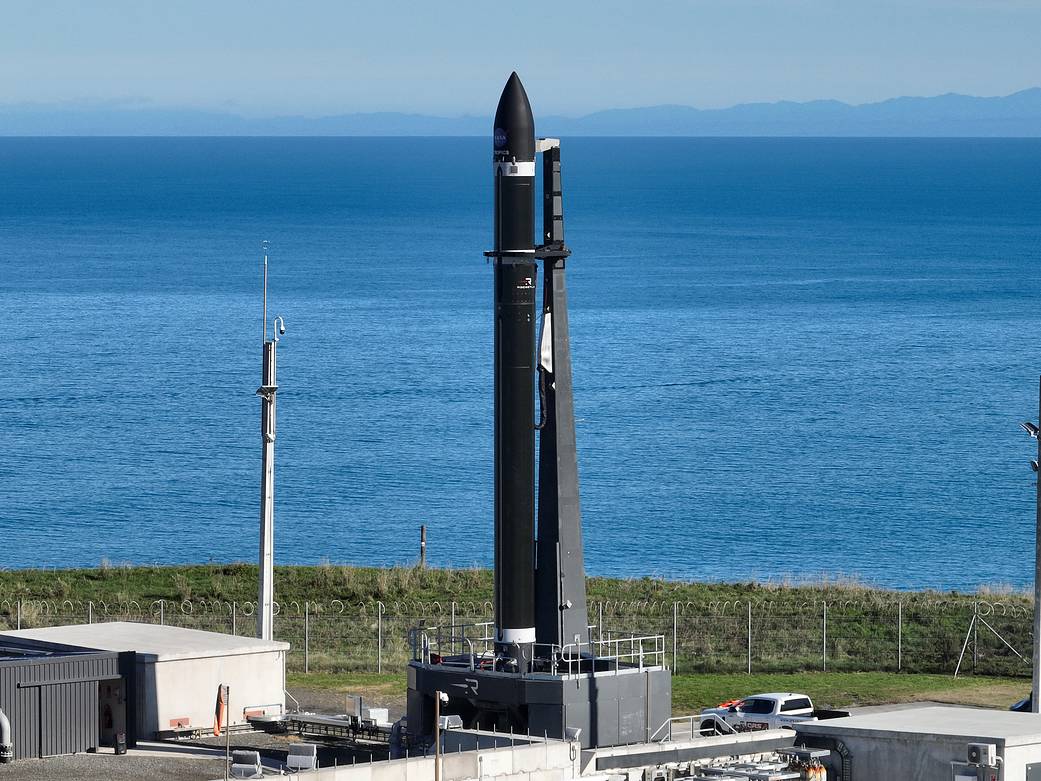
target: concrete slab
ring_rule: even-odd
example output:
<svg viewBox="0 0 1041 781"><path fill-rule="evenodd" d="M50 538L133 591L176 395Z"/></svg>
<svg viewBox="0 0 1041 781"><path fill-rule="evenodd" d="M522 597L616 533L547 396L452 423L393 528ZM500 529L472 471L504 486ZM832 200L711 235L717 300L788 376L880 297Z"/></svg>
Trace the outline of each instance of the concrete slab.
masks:
<svg viewBox="0 0 1041 781"><path fill-rule="evenodd" d="M947 706L926 707L866 713L849 717L807 724L804 729L818 735L847 735L853 733L879 738L901 736L912 738L924 735L949 737L969 741L1003 741L1005 746L1032 745L1041 742L1041 715L996 710ZM797 725L797 731L804 732L802 725Z"/></svg>
<svg viewBox="0 0 1041 781"><path fill-rule="evenodd" d="M847 711L852 715L864 715L874 713L886 713L907 710L918 710L933 707L942 707L961 708L973 710L982 710L990 712L997 709L979 706L943 703L936 701L918 701L906 703L896 703L866 706L849 706L838 709Z"/></svg>

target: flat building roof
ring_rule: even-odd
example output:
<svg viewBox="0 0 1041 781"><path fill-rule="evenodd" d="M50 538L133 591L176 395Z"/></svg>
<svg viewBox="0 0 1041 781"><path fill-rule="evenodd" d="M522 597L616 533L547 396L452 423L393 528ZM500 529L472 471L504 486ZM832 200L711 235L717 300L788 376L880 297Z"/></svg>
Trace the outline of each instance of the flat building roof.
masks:
<svg viewBox="0 0 1041 781"><path fill-rule="evenodd" d="M799 734L828 735L840 736L857 734L879 738L912 737L919 739L934 737L945 737L984 742L1002 742L1007 746L1035 744L1041 743L1041 714L964 707L934 706L928 707L876 712L848 717L801 724L796 727Z"/></svg>
<svg viewBox="0 0 1041 781"><path fill-rule="evenodd" d="M4 635L0 635L0 662L33 660L98 653L99 649L88 649L61 644L31 640Z"/></svg>
<svg viewBox="0 0 1041 781"><path fill-rule="evenodd" d="M106 622L30 629L7 632L0 635L0 644L7 637L107 651L135 651L142 661L161 661L228 656L289 650L289 643L171 626L130 622Z"/></svg>

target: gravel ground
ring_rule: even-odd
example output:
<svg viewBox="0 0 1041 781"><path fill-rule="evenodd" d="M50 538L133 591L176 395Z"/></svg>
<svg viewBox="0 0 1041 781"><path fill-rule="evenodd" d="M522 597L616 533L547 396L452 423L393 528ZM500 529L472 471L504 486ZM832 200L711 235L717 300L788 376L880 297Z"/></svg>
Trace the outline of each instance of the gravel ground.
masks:
<svg viewBox="0 0 1041 781"><path fill-rule="evenodd" d="M333 715L344 713L347 708L346 701L347 693L335 690L294 687L290 692L298 700L302 711ZM405 714L406 698L404 691L399 694L390 694L370 689L362 689L350 693L363 695L365 707L380 707L387 708L389 712L389 719L392 723ZM287 706L292 708L292 701L288 701Z"/></svg>
<svg viewBox="0 0 1041 781"><path fill-rule="evenodd" d="M296 742L310 742L318 745L318 758L321 766L377 761L388 758L388 749L386 744L361 742L355 745L342 743L332 739L326 742L319 738L301 738L295 735L270 734L259 732L246 732L231 735L231 750L242 749L258 750L265 760L283 762L288 751L288 746ZM212 747L224 749L224 739L215 737L191 741L191 745Z"/></svg>
<svg viewBox="0 0 1041 781"><path fill-rule="evenodd" d="M161 779L165 781L206 781L224 777L224 760L209 758L174 758L167 756L119 756L99 754L80 754L74 756L50 758L42 760L23 760L0 767L0 779L26 781L129 781Z"/></svg>

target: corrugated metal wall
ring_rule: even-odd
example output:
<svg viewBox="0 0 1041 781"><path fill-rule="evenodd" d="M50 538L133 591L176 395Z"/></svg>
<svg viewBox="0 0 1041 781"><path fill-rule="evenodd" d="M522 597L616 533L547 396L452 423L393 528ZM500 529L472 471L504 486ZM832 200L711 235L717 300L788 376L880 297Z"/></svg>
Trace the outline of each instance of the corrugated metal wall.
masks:
<svg viewBox="0 0 1041 781"><path fill-rule="evenodd" d="M17 686L24 674L24 667L19 663L0 663L0 707L9 718L11 724L14 759L39 756L39 688L22 689Z"/></svg>
<svg viewBox="0 0 1041 781"><path fill-rule="evenodd" d="M98 653L37 659L20 659L0 661L0 705L11 721L15 759L75 753L98 747L99 731L98 680L118 677L118 653Z"/></svg>

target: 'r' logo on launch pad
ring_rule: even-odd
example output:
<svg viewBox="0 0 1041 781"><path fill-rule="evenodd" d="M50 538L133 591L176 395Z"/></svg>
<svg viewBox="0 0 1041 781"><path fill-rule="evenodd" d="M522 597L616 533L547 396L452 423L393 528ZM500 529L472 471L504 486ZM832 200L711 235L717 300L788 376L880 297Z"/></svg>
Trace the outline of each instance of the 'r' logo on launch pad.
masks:
<svg viewBox="0 0 1041 781"><path fill-rule="evenodd" d="M455 683L450 685L464 689L466 694L470 696L477 696L478 693L479 683L478 679L472 678L466 678L464 683Z"/></svg>

